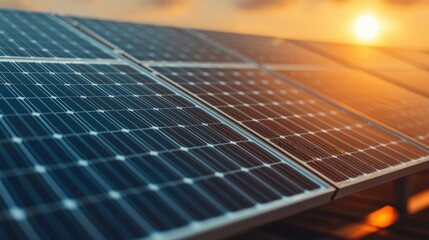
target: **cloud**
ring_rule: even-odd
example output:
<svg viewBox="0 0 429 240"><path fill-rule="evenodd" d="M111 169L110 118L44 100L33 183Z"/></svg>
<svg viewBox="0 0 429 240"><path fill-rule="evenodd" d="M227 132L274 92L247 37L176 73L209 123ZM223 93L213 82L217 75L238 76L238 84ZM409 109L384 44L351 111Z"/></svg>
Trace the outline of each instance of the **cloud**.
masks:
<svg viewBox="0 0 429 240"><path fill-rule="evenodd" d="M188 4L190 2L187 0L139 0L140 4L144 6L155 7L153 8L163 9L167 9L172 8L181 7Z"/></svg>
<svg viewBox="0 0 429 240"><path fill-rule="evenodd" d="M421 0L384 0L385 3L396 6L402 6L406 7L410 6L414 6L418 4L425 2Z"/></svg>
<svg viewBox="0 0 429 240"><path fill-rule="evenodd" d="M195 0L134 0L132 5L128 6L128 8L125 14L126 15L125 20L136 21L153 22L162 23L166 22L170 24L169 20L185 16L195 7ZM116 1L118 0L111 0Z"/></svg>
<svg viewBox="0 0 429 240"><path fill-rule="evenodd" d="M9 8L22 9L27 9L28 6L23 1L17 0L0 0L0 6L3 7Z"/></svg>
<svg viewBox="0 0 429 240"><path fill-rule="evenodd" d="M293 0L235 0L236 4L236 5L240 10L247 11L252 11L269 10L273 10L278 8L282 8L288 5L293 2L295 1Z"/></svg>
<svg viewBox="0 0 429 240"><path fill-rule="evenodd" d="M249 12L259 12L266 11L282 10L286 7L294 5L294 3L298 3L307 7L318 8L327 4L345 5L352 4L359 4L364 5L370 2L379 2L387 6L400 7L410 7L415 6L419 4L425 3L429 3L429 0L303 0L299 1L291 0L234 0L233 2L235 7L239 10Z"/></svg>

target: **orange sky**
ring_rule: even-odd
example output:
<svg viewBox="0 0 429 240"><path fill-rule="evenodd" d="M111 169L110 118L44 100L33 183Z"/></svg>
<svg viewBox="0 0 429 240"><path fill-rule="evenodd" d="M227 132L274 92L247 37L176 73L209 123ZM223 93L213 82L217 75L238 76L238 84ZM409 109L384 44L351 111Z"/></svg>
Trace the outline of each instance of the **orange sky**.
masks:
<svg viewBox="0 0 429 240"><path fill-rule="evenodd" d="M372 14L380 20L380 34L371 44L403 47L429 50L429 0L0 0L0 6L41 11L51 11L86 16L179 26L240 32L275 36L298 39L319 40L339 42L359 42L353 31L354 24L359 15Z"/></svg>

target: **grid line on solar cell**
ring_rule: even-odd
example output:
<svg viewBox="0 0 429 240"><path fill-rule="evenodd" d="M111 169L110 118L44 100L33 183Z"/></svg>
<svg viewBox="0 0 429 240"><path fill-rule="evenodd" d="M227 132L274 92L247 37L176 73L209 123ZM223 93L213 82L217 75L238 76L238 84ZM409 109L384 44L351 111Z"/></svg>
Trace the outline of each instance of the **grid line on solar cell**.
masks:
<svg viewBox="0 0 429 240"><path fill-rule="evenodd" d="M344 70L342 71L278 71L283 75L306 86L316 91L324 94L348 105L388 126L401 132L412 139L420 142L429 148L429 140L423 137L429 135L429 100L408 90L395 85L365 73L351 70ZM336 80L341 78L341 82Z"/></svg>
<svg viewBox="0 0 429 240"><path fill-rule="evenodd" d="M215 174L203 176L191 179L183 180L178 180L160 184L137 187L125 189L118 191L114 190L103 192L96 194L73 199L74 203L80 206L92 203L96 203L102 201L114 198L120 198L129 195L134 195L150 191L161 191L166 188L175 187L179 185L187 185L211 179L228 177L231 175L243 173L248 173L263 168L271 168L277 165L284 164L280 162L266 164L259 166L251 167L244 170L240 169L223 173L217 171ZM29 217L40 214L44 214L64 209L64 200L60 201L45 204L44 203L28 207L25 208L26 217ZM0 220L11 219L12 217L9 210L0 211ZM275 192L275 191L271 186L265 185L265 187ZM42 170L38 169L39 172L45 172L46 169ZM3 177L7 179L7 175Z"/></svg>
<svg viewBox="0 0 429 240"><path fill-rule="evenodd" d="M117 47L141 61L174 61L197 62L238 62L240 61L231 56L203 41L187 33L186 30L169 27L131 23L108 21L103 21L94 19L76 18L72 18L76 21Z"/></svg>
<svg viewBox="0 0 429 240"><path fill-rule="evenodd" d="M340 182L351 180L395 166L400 166L404 163L409 162L421 161L427 159L427 153L393 137L360 120L356 119L312 96L297 89L283 81L275 78L259 70L251 68L247 69L160 67L154 69L181 86L213 107L222 112L287 152L301 161L320 172L335 182Z"/></svg>
<svg viewBox="0 0 429 240"><path fill-rule="evenodd" d="M245 209L259 208L261 204L278 201L288 202L289 197L302 195L309 196L313 190L318 191L326 188L287 164L184 98L128 65L65 63L0 62L0 84L1 88L0 121L0 222L14 231L6 231L0 226L1 237L36 236L42 238L67 232L72 236L98 238L131 238L148 236Z"/></svg>
<svg viewBox="0 0 429 240"><path fill-rule="evenodd" d="M7 57L24 57L71 58L76 58L109 59L113 58L111 54L97 46L89 40L69 29L67 25L60 23L62 21L51 15L8 10L0 10L0 56Z"/></svg>

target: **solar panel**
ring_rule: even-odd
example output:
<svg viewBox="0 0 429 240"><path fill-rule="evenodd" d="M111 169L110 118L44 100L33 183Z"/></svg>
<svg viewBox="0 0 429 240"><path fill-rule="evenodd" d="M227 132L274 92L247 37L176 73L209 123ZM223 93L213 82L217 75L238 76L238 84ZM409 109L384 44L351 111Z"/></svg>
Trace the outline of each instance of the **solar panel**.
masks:
<svg viewBox="0 0 429 240"><path fill-rule="evenodd" d="M420 94L424 96L429 97L429 73L426 71L417 70L415 71L377 71L377 75L378 74L385 79L387 79L392 82L398 85Z"/></svg>
<svg viewBox="0 0 429 240"><path fill-rule="evenodd" d="M250 35L218 32L204 31L199 31L202 33L218 42L236 50L259 63L270 64L281 64L304 65L335 66L339 64L330 60L296 45L292 42L288 40L278 38Z"/></svg>
<svg viewBox="0 0 429 240"><path fill-rule="evenodd" d="M322 174L338 185L343 187L366 180L373 177L402 167L408 164L412 165L428 159L428 152L415 147L405 141L392 136L362 121L287 83L255 68L244 65L240 68L198 68L190 66L166 65L159 64L151 66L171 81L185 89L191 94L229 117L242 126L274 145L300 162ZM420 125L421 128L429 125Z"/></svg>
<svg viewBox="0 0 429 240"><path fill-rule="evenodd" d="M393 70L416 69L416 67L404 61L386 54L380 49L372 47L358 45L336 44L332 43L310 42L303 42L302 40L301 44L306 47L332 59L334 59L341 63L354 67L362 68L368 70Z"/></svg>
<svg viewBox="0 0 429 240"><path fill-rule="evenodd" d="M280 71L280 73L309 88L337 100L374 119L402 133L412 139L419 142L429 148L429 99L363 72L351 70L343 70L341 71Z"/></svg>
<svg viewBox="0 0 429 240"><path fill-rule="evenodd" d="M330 189L311 174L298 168L274 152L259 144L251 137L238 132L226 123L178 92L131 66L123 63L97 64L69 62L56 63L24 61L0 61L0 173L0 238L61 238L65 236L84 239L127 238L147 237L152 238L173 238L189 236L264 214L254 222L267 221L267 213L293 206L286 214L296 212L297 203L306 202L308 206L328 200Z"/></svg>
<svg viewBox="0 0 429 240"><path fill-rule="evenodd" d="M166 27L142 24L95 20L96 19L74 18L74 20L82 24L87 28L94 32L119 48L123 50L139 60L146 61L176 61L199 62L237 62L237 60L231 56L220 51L206 43L180 29L170 27Z"/></svg>
<svg viewBox="0 0 429 240"><path fill-rule="evenodd" d="M49 14L41 14L18 11L6 10L0 10L0 56L9 57L39 57L72 58L104 58L102 59L112 58L112 55L105 50L101 48L84 36L73 30L56 17Z"/></svg>

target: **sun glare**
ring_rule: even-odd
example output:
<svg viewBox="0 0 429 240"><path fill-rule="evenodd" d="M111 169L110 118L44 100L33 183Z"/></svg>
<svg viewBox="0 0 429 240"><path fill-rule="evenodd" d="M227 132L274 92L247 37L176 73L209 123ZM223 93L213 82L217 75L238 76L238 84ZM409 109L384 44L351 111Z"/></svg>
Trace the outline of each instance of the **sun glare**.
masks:
<svg viewBox="0 0 429 240"><path fill-rule="evenodd" d="M356 21L355 26L355 31L359 38L360 38L364 40L370 40L374 39L377 35L379 30L379 24L377 20L377 19L372 16L366 15L367 16L362 16Z"/></svg>

